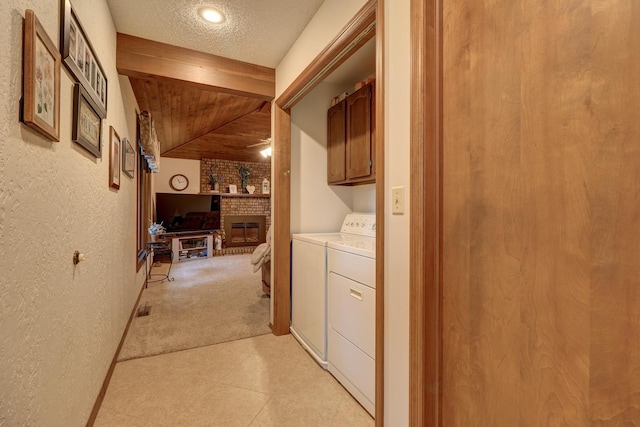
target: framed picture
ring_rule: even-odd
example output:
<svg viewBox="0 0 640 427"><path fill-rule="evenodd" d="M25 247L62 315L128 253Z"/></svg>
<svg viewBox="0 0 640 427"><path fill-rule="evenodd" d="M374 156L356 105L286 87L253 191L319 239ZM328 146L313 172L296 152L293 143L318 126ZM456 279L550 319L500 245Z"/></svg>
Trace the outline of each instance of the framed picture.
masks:
<svg viewBox="0 0 640 427"><path fill-rule="evenodd" d="M237 185L230 184L229 187L229 193L233 194L237 194Z"/></svg>
<svg viewBox="0 0 640 427"><path fill-rule="evenodd" d="M102 120L95 104L83 86L76 82L74 90L74 102L73 119L72 140L84 148L96 157L101 159L101 148Z"/></svg>
<svg viewBox="0 0 640 427"><path fill-rule="evenodd" d="M62 20L60 41L62 60L67 68L78 82L84 87L96 105L101 118L106 118L107 112L107 82L106 75L84 30L69 0L61 0L61 14Z"/></svg>
<svg viewBox="0 0 640 427"><path fill-rule="evenodd" d="M60 127L60 70L61 56L32 10L26 10L24 23L23 80L22 121L43 135L55 141L59 141Z"/></svg>
<svg viewBox="0 0 640 427"><path fill-rule="evenodd" d="M122 160L122 165L123 173L130 178L134 178L135 158L135 152L130 142L127 138L122 138L122 153L123 151Z"/></svg>
<svg viewBox="0 0 640 427"><path fill-rule="evenodd" d="M119 136L115 130L111 125L110 128L110 144L109 167L109 186L118 190L120 186L120 169L121 147L121 141Z"/></svg>

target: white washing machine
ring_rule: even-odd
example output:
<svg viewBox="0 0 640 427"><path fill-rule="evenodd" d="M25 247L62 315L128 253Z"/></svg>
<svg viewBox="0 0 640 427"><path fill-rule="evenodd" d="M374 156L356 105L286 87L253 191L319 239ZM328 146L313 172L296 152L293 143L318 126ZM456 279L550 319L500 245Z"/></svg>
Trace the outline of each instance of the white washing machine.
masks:
<svg viewBox="0 0 640 427"><path fill-rule="evenodd" d="M344 242L359 239L364 231L360 224L373 222L373 229L375 234L375 215L354 213L346 216L340 232L328 233L293 234L292 239L292 269L291 292L291 333L323 368L328 369L327 354L327 280L328 276L327 263L327 247L330 242Z"/></svg>
<svg viewBox="0 0 640 427"><path fill-rule="evenodd" d="M328 370L361 404L373 416L375 412L375 346L376 324L375 241L375 223L359 227L370 230L370 235L347 241L333 241L328 244Z"/></svg>

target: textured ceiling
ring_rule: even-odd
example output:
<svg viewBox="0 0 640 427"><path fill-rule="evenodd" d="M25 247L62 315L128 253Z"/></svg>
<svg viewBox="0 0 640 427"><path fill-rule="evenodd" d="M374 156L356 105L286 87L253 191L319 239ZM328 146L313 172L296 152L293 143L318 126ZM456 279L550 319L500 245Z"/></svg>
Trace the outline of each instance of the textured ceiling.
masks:
<svg viewBox="0 0 640 427"><path fill-rule="evenodd" d="M323 2L322 0L127 0L108 0L109 5L117 31L123 33L250 63L275 68ZM223 12L227 18L224 23L215 25L204 21L197 12L201 7L213 7Z"/></svg>

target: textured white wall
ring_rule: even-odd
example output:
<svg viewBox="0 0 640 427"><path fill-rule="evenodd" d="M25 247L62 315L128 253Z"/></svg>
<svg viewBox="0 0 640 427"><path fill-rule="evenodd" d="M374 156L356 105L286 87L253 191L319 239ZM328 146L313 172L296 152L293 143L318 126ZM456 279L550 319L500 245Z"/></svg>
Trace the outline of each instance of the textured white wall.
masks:
<svg viewBox="0 0 640 427"><path fill-rule="evenodd" d="M327 112L331 98L342 91L342 87L323 83L311 92L292 109L291 118L291 233L335 232L339 230L345 215L353 210L353 187L327 185Z"/></svg>
<svg viewBox="0 0 640 427"><path fill-rule="evenodd" d="M353 203L353 211L361 213L376 213L376 184L369 184L367 185L361 185L352 187Z"/></svg>
<svg viewBox="0 0 640 427"><path fill-rule="evenodd" d="M135 253L136 182L123 175L119 192L108 188L108 127L113 124L120 136L135 140L134 97L126 79L119 80L115 67L115 30L105 0L74 0L74 5L107 75L108 81L108 117L103 123L103 159L96 159L70 140L72 115L72 81L66 70L61 72L61 142L50 142L18 122L21 91L22 20L25 8L33 9L54 43L58 45L58 0L3 0L0 4L0 182L0 365L0 425L80 426L86 423L144 278L144 268L136 274ZM74 249L86 253L87 260L74 267L71 261Z"/></svg>
<svg viewBox="0 0 640 427"><path fill-rule="evenodd" d="M367 0L325 0L314 16L280 63L276 69L276 98L297 78L304 69L329 43L332 39L336 37L349 20L359 11Z"/></svg>
<svg viewBox="0 0 640 427"><path fill-rule="evenodd" d="M165 157L161 157L159 172L153 175L155 186L155 191L159 193L169 193L196 194L200 192L200 160L178 159ZM170 187L169 182L170 178L176 174L183 174L189 179L189 186L183 191L177 192Z"/></svg>

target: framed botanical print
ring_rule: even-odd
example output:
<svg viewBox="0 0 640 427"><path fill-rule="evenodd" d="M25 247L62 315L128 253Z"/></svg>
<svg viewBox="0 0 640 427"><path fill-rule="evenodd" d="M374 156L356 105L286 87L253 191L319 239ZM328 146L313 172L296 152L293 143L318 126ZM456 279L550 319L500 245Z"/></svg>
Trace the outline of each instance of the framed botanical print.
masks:
<svg viewBox="0 0 640 427"><path fill-rule="evenodd" d="M118 190L120 186L120 173L121 143L120 137L112 126L110 126L110 144L109 167L109 186Z"/></svg>
<svg viewBox="0 0 640 427"><path fill-rule="evenodd" d="M72 140L80 145L96 157L101 158L101 148L102 120L98 112L97 107L83 86L76 82L74 90L74 102L73 119Z"/></svg>
<svg viewBox="0 0 640 427"><path fill-rule="evenodd" d="M60 72L61 56L32 10L26 10L24 25L23 80L22 121L43 135L55 141L59 141L60 127Z"/></svg>
<svg viewBox="0 0 640 427"><path fill-rule="evenodd" d="M124 174L130 178L134 178L135 162L135 152L130 142L127 138L122 138L122 169Z"/></svg>
<svg viewBox="0 0 640 427"><path fill-rule="evenodd" d="M107 112L107 82L106 75L90 42L69 0L60 0L62 21L60 47L61 45L62 61L74 77L86 90L96 105L101 118L106 118Z"/></svg>

